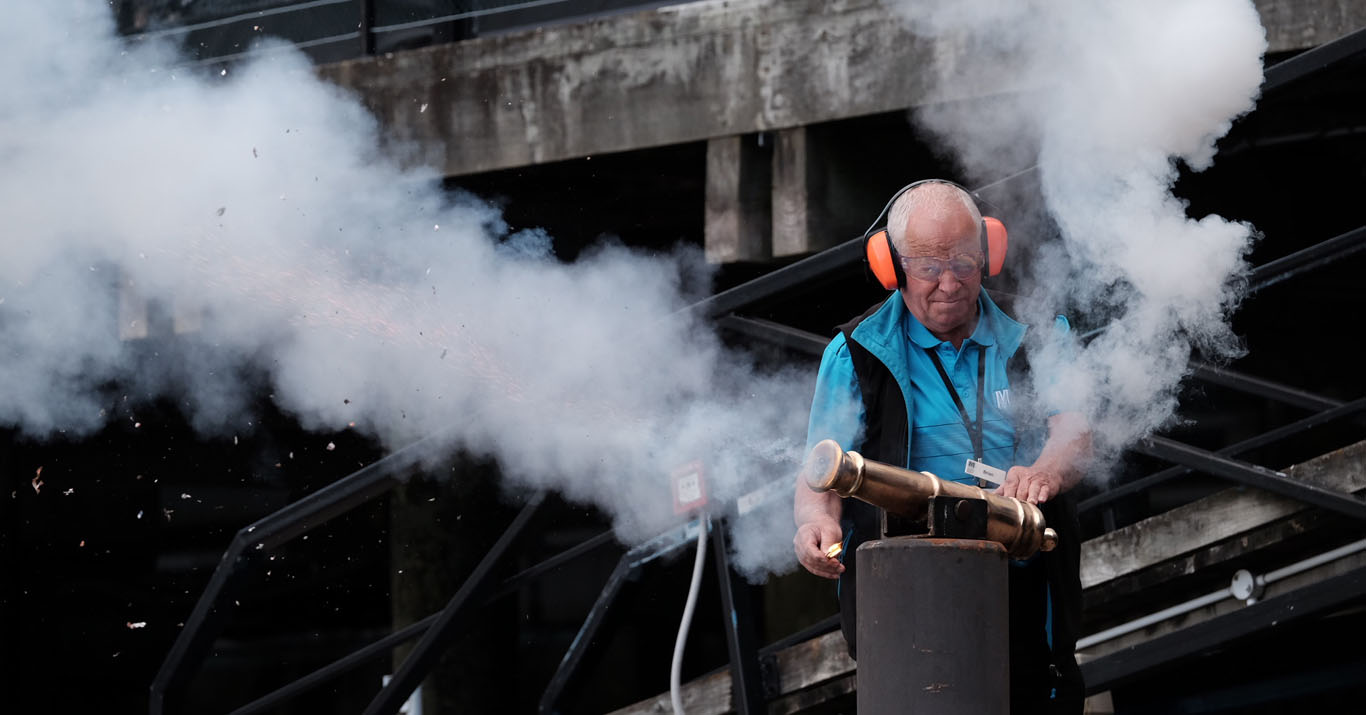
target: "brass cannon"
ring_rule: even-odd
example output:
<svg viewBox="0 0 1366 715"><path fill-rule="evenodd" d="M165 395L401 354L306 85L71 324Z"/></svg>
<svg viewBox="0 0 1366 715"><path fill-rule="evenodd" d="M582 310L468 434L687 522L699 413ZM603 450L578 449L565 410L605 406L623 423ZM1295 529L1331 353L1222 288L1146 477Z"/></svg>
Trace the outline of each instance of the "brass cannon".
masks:
<svg viewBox="0 0 1366 715"><path fill-rule="evenodd" d="M812 491L833 491L843 498L854 497L884 509L887 513L910 519L925 519L937 497L985 501L985 538L1001 544L1012 558L1024 559L1040 551L1050 551L1057 546L1057 533L1046 525L1042 512L1036 505L991 493L975 486L942 480L929 473L905 469L866 459L856 452L845 452L834 440L824 440L814 446L802 468L801 477Z"/></svg>

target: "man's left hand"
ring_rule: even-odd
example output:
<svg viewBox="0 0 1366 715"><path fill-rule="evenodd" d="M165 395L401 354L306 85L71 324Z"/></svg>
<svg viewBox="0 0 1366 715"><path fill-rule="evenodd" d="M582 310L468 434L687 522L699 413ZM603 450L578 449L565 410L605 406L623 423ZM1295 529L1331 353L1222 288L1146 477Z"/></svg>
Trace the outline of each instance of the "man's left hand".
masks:
<svg viewBox="0 0 1366 715"><path fill-rule="evenodd" d="M1040 504L1058 495L1063 489L1064 482L1062 476L1055 471L1031 466L1014 466L1009 469L1004 482L995 492L1000 495L1014 498L1033 504Z"/></svg>

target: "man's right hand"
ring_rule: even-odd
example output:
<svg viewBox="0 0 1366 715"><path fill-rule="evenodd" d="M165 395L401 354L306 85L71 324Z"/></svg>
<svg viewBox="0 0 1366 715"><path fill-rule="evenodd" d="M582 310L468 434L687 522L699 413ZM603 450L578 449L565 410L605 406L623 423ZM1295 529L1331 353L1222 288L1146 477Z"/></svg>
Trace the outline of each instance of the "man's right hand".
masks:
<svg viewBox="0 0 1366 715"><path fill-rule="evenodd" d="M843 535L838 521L831 519L803 522L797 529L794 538L794 548L800 563L812 574L826 578L837 579L845 568L838 558L827 556L827 552L833 545L842 543Z"/></svg>

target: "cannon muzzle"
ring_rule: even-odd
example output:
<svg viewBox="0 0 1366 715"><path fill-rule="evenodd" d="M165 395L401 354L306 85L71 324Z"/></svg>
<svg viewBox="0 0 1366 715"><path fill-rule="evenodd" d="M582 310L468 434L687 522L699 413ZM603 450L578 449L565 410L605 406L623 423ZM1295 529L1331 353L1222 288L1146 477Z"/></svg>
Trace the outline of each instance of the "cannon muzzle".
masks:
<svg viewBox="0 0 1366 715"><path fill-rule="evenodd" d="M929 473L905 469L866 459L856 452L845 452L834 440L824 440L814 446L802 468L801 477L813 491L832 491L845 498L854 497L902 517L924 518L934 497L984 500L987 505L986 538L1001 544L1012 558L1024 559L1040 551L1051 551L1057 544L1057 533L1046 525L1042 512L1036 505L991 493L974 486L943 480Z"/></svg>

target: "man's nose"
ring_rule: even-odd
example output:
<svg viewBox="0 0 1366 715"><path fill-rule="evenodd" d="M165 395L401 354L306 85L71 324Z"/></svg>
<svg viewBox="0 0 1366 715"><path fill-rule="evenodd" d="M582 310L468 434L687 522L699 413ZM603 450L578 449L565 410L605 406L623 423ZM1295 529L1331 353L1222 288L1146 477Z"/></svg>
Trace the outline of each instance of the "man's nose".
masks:
<svg viewBox="0 0 1366 715"><path fill-rule="evenodd" d="M941 273L939 277L939 290L945 293L950 293L957 289L962 285L963 281L956 276L951 270L945 269Z"/></svg>

